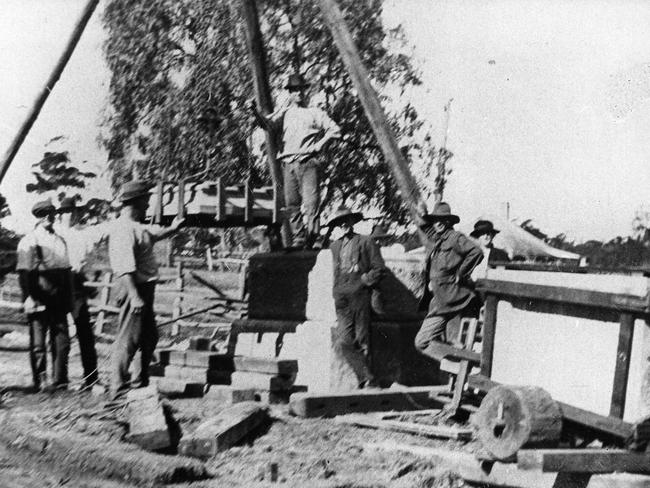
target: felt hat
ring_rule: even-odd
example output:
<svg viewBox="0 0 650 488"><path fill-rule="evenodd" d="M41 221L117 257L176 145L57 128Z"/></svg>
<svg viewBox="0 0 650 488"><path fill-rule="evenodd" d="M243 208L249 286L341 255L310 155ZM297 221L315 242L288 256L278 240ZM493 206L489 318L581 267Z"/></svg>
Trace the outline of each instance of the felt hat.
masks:
<svg viewBox="0 0 650 488"><path fill-rule="evenodd" d="M487 234L495 235L501 231L495 229L492 222L487 220L478 220L474 225L474 230L470 233L470 237L477 238L482 235Z"/></svg>
<svg viewBox="0 0 650 488"><path fill-rule="evenodd" d="M393 235L388 233L388 231L387 226L384 225L380 223L374 226L371 233L371 237L377 239L382 238L393 237Z"/></svg>
<svg viewBox="0 0 650 488"><path fill-rule="evenodd" d="M352 224L354 224L362 220L363 220L363 214L359 212L354 212L346 207L340 207L335 213L326 226L329 227L334 227L339 225L347 220L352 221Z"/></svg>
<svg viewBox="0 0 650 488"><path fill-rule="evenodd" d="M285 85L285 89L289 90L294 89L299 89L308 87L310 84L304 79L302 75L297 73L289 75L289 76Z"/></svg>
<svg viewBox="0 0 650 488"><path fill-rule="evenodd" d="M36 202L33 206L31 211L34 216L38 218L42 217L46 215L50 212L55 212L55 207L50 198L42 201Z"/></svg>
<svg viewBox="0 0 650 488"><path fill-rule="evenodd" d="M133 180L123 184L120 192L119 201L123 204L141 197L151 195L150 189L154 186L147 181L141 180Z"/></svg>
<svg viewBox="0 0 650 488"><path fill-rule="evenodd" d="M452 224L452 225L460 222L460 218L456 215L451 213L451 209L448 203L444 202L437 202L434 207L432 212L421 216L422 222L420 225L421 228L427 227L431 225L437 221L446 221Z"/></svg>

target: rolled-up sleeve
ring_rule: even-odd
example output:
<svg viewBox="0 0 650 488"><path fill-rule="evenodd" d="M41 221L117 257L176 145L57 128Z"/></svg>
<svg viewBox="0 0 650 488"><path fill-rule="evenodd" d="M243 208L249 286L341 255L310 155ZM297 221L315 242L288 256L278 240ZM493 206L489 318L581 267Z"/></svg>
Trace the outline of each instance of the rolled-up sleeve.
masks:
<svg viewBox="0 0 650 488"><path fill-rule="evenodd" d="M17 247L17 261L16 270L32 270L37 266L36 249L36 245L32 235L30 234L21 239Z"/></svg>
<svg viewBox="0 0 650 488"><path fill-rule="evenodd" d="M134 250L136 242L133 228L117 225L111 231L109 239L109 258L114 275L121 276L130 273L135 273L137 269Z"/></svg>

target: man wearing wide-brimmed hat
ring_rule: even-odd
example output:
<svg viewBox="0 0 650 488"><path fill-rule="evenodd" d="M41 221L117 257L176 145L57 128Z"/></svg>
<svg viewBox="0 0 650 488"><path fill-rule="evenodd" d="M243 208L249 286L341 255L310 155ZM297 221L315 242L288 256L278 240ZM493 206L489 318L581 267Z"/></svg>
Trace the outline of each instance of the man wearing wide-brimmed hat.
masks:
<svg viewBox="0 0 650 488"><path fill-rule="evenodd" d="M147 386L149 381L149 367L158 339L153 306L154 301L155 283L158 278L158 266L154 253L154 244L176 232L183 222L182 218L176 218L170 227L166 228L154 225L145 225L145 221L152 185L146 181L136 180L125 183L122 187L119 198L122 208L120 217L115 221L109 236L109 256L115 279L119 287L118 295L119 315L119 330L114 344L110 385L112 397L120 396L131 386L136 387ZM140 352L140 360L134 366L134 380L130 382L129 366L137 350Z"/></svg>
<svg viewBox="0 0 650 488"><path fill-rule="evenodd" d="M310 86L299 73L289 75L285 88L288 92L288 104L265 117L255 109L256 115L266 129L281 135L281 148L277 156L283 166L284 192L287 215L292 227L294 246L311 245L319 232L320 174L326 164L326 146L329 141L340 137L340 128L323 110L314 106L309 107L306 89Z"/></svg>
<svg viewBox="0 0 650 488"><path fill-rule="evenodd" d="M327 225L331 227L339 227L343 235L331 245L333 264L333 294L337 318L337 338L335 346L341 355L352 368L357 376L360 388L377 386L370 367L369 332L371 313L371 289L379 283L386 270L385 265L378 246L370 236L362 236L354 233L353 225L363 219L363 215L341 206Z"/></svg>
<svg viewBox="0 0 650 488"><path fill-rule="evenodd" d="M415 339L415 346L423 354L432 357L427 347L434 342L455 342L462 315L475 315L479 312L476 295L470 283L471 272L483 258L482 250L471 240L461 233L454 230L453 226L461 220L451 212L450 206L444 202L438 202L431 213L422 215L421 227L431 239L427 247L427 254L425 268L425 284L423 296L420 305L420 309L429 311Z"/></svg>
<svg viewBox="0 0 650 488"><path fill-rule="evenodd" d="M51 390L67 388L68 378L69 333L67 319L67 315L71 310L71 276L66 241L54 231L55 208L51 199L36 202L32 209L32 213L38 220L34 230L26 235L20 240L17 250L17 266L20 284L25 300L25 309L30 327L30 358L35 388ZM46 357L46 338L49 333L54 375L50 384L46 385L47 378Z"/></svg>

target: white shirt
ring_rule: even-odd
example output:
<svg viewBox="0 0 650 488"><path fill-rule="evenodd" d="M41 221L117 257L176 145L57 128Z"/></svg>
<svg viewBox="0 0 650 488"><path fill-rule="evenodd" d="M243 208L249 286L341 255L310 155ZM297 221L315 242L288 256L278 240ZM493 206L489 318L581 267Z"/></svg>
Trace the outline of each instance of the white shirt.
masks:
<svg viewBox="0 0 650 488"><path fill-rule="evenodd" d="M322 110L316 107L309 107L291 106L278 111L271 115L271 120L279 120L281 117L283 121L283 151L279 156L280 158L293 155L304 155L316 152L313 144L321 140L328 134L333 138L338 138L340 135L340 129L336 123Z"/></svg>
<svg viewBox="0 0 650 488"><path fill-rule="evenodd" d="M54 231L50 232L46 230L40 223L34 230L23 237L20 241L17 248L17 270L35 270L37 267L42 270L61 269L70 268L67 245L65 240ZM37 247L40 246L42 259L38 256Z"/></svg>
<svg viewBox="0 0 650 488"><path fill-rule="evenodd" d="M132 220L125 215L112 222L109 240L109 258L114 275L118 277L132 272L136 283L155 282L158 278L158 265L154 253L154 245L156 241L156 236L166 231L164 227L139 223Z"/></svg>
<svg viewBox="0 0 650 488"><path fill-rule="evenodd" d="M56 231L65 241L67 245L68 257L73 271L82 271L87 261L87 257L97 243L108 234L107 224L99 224L82 228L66 227L61 225L56 227Z"/></svg>

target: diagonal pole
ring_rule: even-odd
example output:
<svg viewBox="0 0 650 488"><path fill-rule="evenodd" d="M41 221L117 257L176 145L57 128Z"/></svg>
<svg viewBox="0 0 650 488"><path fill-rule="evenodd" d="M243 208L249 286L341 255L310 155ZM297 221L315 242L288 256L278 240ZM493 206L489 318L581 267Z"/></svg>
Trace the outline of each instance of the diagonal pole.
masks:
<svg viewBox="0 0 650 488"><path fill-rule="evenodd" d="M42 108L65 68L100 0L88 0L62 53L44 87L35 100L20 128L4 155L0 165L0 182L2 181L8 169L32 127L39 115Z"/></svg>

